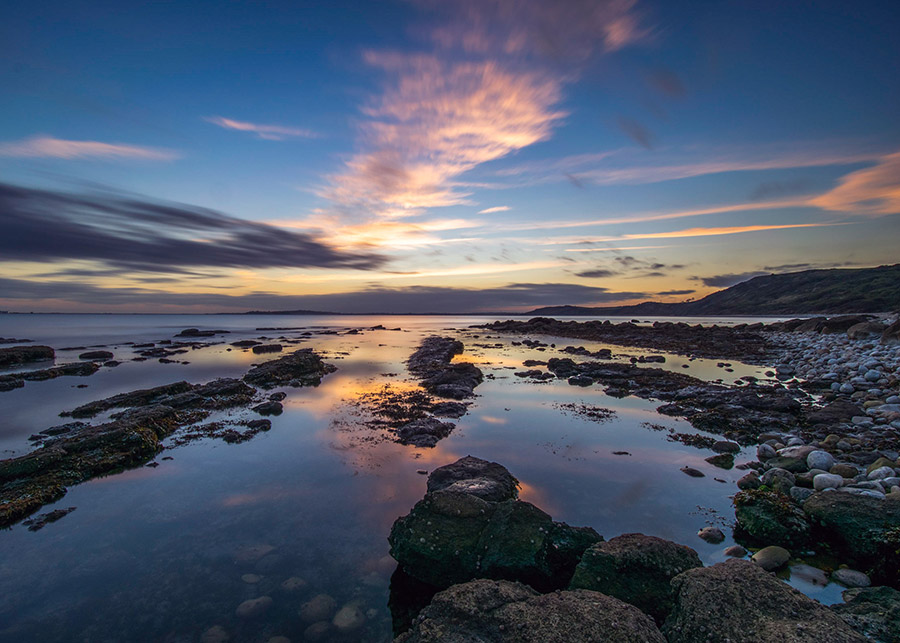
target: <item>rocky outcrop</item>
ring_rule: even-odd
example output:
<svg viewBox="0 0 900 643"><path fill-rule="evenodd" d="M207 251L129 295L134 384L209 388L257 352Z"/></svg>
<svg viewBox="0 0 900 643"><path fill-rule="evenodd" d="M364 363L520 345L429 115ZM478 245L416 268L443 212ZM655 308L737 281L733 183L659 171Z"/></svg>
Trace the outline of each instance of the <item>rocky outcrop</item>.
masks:
<svg viewBox="0 0 900 643"><path fill-rule="evenodd" d="M869 587L846 590L842 595L846 603L833 605L831 609L856 631L877 643L895 643L900 640L900 592L888 587Z"/></svg>
<svg viewBox="0 0 900 643"><path fill-rule="evenodd" d="M240 381L232 378L221 378L202 385L193 385L183 381L148 389L143 389L117 395L80 406L61 415L79 418L88 418L114 408L139 407L153 404L166 406L174 409L193 408L203 408L207 409L226 408L249 403L254 393L254 389Z"/></svg>
<svg viewBox="0 0 900 643"><path fill-rule="evenodd" d="M500 465L469 457L455 463L435 470L429 478L429 489L424 498L414 506L410 513L395 522L390 533L391 554L407 574L420 581L441 588L478 578L508 579L522 581L544 591L566 587L585 549L602 539L593 529L572 527L552 520L550 516L530 503L517 500L516 480Z"/></svg>
<svg viewBox="0 0 900 643"><path fill-rule="evenodd" d="M519 643L568 643L578 641L589 641L599 643L666 643L650 618L631 605L597 592L583 590L565 591L542 595L519 583L489 580L476 580L454 586L436 595L429 606L424 609L412 629L396 638L394 643L470 643L474 642Z"/></svg>
<svg viewBox="0 0 900 643"><path fill-rule="evenodd" d="M0 367L9 367L27 363L54 359L55 355L54 349L48 346L38 345L31 345L27 346L17 346L5 348L0 348Z"/></svg>
<svg viewBox="0 0 900 643"><path fill-rule="evenodd" d="M0 376L0 391L6 391L22 387L26 381L42 381L64 376L78 376L82 377L89 376L97 372L100 368L96 363L89 361L65 364L44 369L14 373Z"/></svg>
<svg viewBox="0 0 900 643"><path fill-rule="evenodd" d="M810 527L803 513L790 497L777 491L749 490L739 492L734 499L737 526L735 535L739 542L761 545L779 545L789 549L802 547L808 540Z"/></svg>
<svg viewBox="0 0 900 643"><path fill-rule="evenodd" d="M594 545L585 551L570 584L570 589L585 589L594 590L614 597L636 606L644 612L654 617L661 624L673 606L671 579L684 571L703 566L694 549L656 537L639 534L625 534Z"/></svg>
<svg viewBox="0 0 900 643"><path fill-rule="evenodd" d="M774 577L753 563L735 559L709 567L691 570L675 577L672 583L675 594L675 606L663 629L669 643L798 643L862 643L866 640L853 630L832 611Z"/></svg>
<svg viewBox="0 0 900 643"><path fill-rule="evenodd" d="M263 363L253 368L243 377L244 381L254 386L267 389L277 386L290 386L294 387L309 386L317 386L325 375L336 370L334 366L323 362L319 356L310 349L301 349L278 359Z"/></svg>

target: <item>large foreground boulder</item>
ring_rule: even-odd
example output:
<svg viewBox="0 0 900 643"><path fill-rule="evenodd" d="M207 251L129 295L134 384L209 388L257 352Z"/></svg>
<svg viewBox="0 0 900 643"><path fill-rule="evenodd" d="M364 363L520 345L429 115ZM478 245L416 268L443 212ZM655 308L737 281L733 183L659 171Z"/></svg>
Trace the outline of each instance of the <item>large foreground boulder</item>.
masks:
<svg viewBox="0 0 900 643"><path fill-rule="evenodd" d="M587 589L602 592L636 606L661 623L672 609L673 599L671 579L684 571L703 566L694 549L660 538L639 534L626 534L592 546L584 554L576 569L570 585L571 589Z"/></svg>
<svg viewBox="0 0 900 643"><path fill-rule="evenodd" d="M542 591L566 588L582 554L588 547L603 540L593 529L572 527L563 523L554 522L550 516L532 504L518 500L515 478L499 464L468 457L436 470L430 475L427 494L407 515L395 521L390 534L391 554L407 574L420 581L441 588L479 578L507 579L525 582Z"/></svg>
<svg viewBox="0 0 900 643"><path fill-rule="evenodd" d="M843 594L846 603L831 606L833 610L853 629L878 643L897 643L900 639L900 592L888 587L869 587L846 590Z"/></svg>
<svg viewBox="0 0 900 643"><path fill-rule="evenodd" d="M663 629L669 643L830 643L863 643L866 639L857 633L832 611L784 583L754 564L743 560L733 559L710 567L690 570L674 578L675 606Z"/></svg>
<svg viewBox="0 0 900 643"><path fill-rule="evenodd" d="M585 590L565 591L542 595L521 584L504 581L478 580L454 586L436 595L430 605L423 610L413 628L395 639L395 643L473 643L477 642L544 643L569 643L579 641L598 643L666 643L650 618L631 605L599 593Z"/></svg>

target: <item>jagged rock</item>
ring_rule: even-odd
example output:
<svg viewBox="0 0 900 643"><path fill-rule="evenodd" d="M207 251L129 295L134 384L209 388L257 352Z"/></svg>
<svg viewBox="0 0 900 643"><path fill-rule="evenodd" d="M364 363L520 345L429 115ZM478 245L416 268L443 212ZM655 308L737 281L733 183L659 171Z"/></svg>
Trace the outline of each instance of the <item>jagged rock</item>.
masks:
<svg viewBox="0 0 900 643"><path fill-rule="evenodd" d="M263 363L253 368L243 377L244 381L252 385L267 389L283 385L294 386L317 386L325 375L336 370L334 366L324 363L319 356L310 349L301 349L278 359Z"/></svg>
<svg viewBox="0 0 900 643"><path fill-rule="evenodd" d="M570 589L587 589L600 592L634 605L661 623L670 611L673 603L671 585L672 578L686 570L703 566L694 549L667 540L642 534L626 534L592 546L584 552L570 583Z"/></svg>
<svg viewBox="0 0 900 643"><path fill-rule="evenodd" d="M830 610L769 574L753 563L736 558L710 567L690 570L674 578L672 582L675 598L675 606L663 629L669 643L821 643L862 643L866 640L855 632Z"/></svg>
<svg viewBox="0 0 900 643"><path fill-rule="evenodd" d="M442 439L450 435L455 426L451 423L441 421L433 417L427 417L414 420L398 428L396 432L400 443L420 447L434 447Z"/></svg>
<svg viewBox="0 0 900 643"><path fill-rule="evenodd" d="M399 635L394 643L472 643L476 642L517 643L568 643L578 641L589 641L599 643L666 643L650 618L631 605L599 593L585 590L565 591L542 595L521 584L505 581L477 580L452 587L437 594L410 631Z"/></svg>
<svg viewBox="0 0 900 643"><path fill-rule="evenodd" d="M439 588L478 578L519 579L541 590L566 587L585 549L602 539L593 529L572 527L552 521L551 517L533 505L514 499L514 478L498 464L469 457L445 468L436 469L429 478L429 490L407 515L395 521L390 534L391 554L407 574L418 580Z"/></svg>
<svg viewBox="0 0 900 643"><path fill-rule="evenodd" d="M780 545L790 549L800 547L806 543L809 537L810 526L803 513L788 496L779 492L756 490L740 491L734 498L735 512L737 524L735 537L764 545Z"/></svg>
<svg viewBox="0 0 900 643"><path fill-rule="evenodd" d="M4 348L0 348L0 367L7 367L37 361L51 360L55 358L55 353L54 349L48 346L39 345L37 346L17 346Z"/></svg>

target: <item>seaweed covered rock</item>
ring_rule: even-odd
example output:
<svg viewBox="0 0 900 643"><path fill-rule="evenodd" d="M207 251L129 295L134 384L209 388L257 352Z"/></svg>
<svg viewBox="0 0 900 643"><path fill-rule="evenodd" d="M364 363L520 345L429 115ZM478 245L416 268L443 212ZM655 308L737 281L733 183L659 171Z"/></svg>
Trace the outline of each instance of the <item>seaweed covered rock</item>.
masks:
<svg viewBox="0 0 900 643"><path fill-rule="evenodd" d="M737 524L736 537L741 540L764 545L779 545L789 549L803 546L808 541L810 528L802 510L785 494L775 491L757 489L738 492L734 499L735 511Z"/></svg>
<svg viewBox="0 0 900 643"><path fill-rule="evenodd" d="M30 345L26 346L16 346L4 348L0 348L0 367L16 366L22 364L39 361L50 360L54 359L55 355L54 349L48 346L38 345Z"/></svg>
<svg viewBox="0 0 900 643"><path fill-rule="evenodd" d="M864 643L864 639L828 608L799 592L754 564L743 560L732 559L709 567L690 570L674 578L672 582L675 598L674 608L663 629L669 643L798 643Z"/></svg>
<svg viewBox="0 0 900 643"><path fill-rule="evenodd" d="M266 389L285 385L294 387L307 386L317 386L325 375L336 370L334 366L323 362L320 357L310 349L300 349L278 359L263 363L251 369L243 378L246 383Z"/></svg>
<svg viewBox="0 0 900 643"><path fill-rule="evenodd" d="M464 584L456 585L436 595L429 606L424 609L412 629L396 638L395 643L466 643L478 641L504 643L567 643L575 641L589 641L599 643L666 643L652 620L633 606L600 593L584 590L564 591L543 595L521 584L507 581L476 580Z"/></svg>
<svg viewBox="0 0 900 643"><path fill-rule="evenodd" d="M857 632L878 643L895 643L900 640L900 591L885 587L854 588L843 592L844 603L831 606L832 610Z"/></svg>
<svg viewBox="0 0 900 643"><path fill-rule="evenodd" d="M684 571L703 566L694 549L660 538L639 534L625 534L594 545L585 551L570 584L570 589L586 589L598 591L634 605L661 623L670 612L673 602L671 579Z"/></svg>
<svg viewBox="0 0 900 643"><path fill-rule="evenodd" d="M817 540L827 543L838 553L851 561L864 566L881 564L884 557L893 546L900 549L900 502L892 493L883 499L835 491L827 491L813 494L802 507L813 527L813 533ZM895 554L892 562L896 564L897 558Z"/></svg>
<svg viewBox="0 0 900 643"><path fill-rule="evenodd" d="M453 356L462 353L464 348L461 341L448 337L431 336L424 339L417 350L411 355L407 363L409 371L421 380L421 386L434 395L459 400L474 396L474 388L484 380L483 373L473 364L465 362L451 363Z"/></svg>
<svg viewBox="0 0 900 643"><path fill-rule="evenodd" d="M436 470L430 476L427 494L407 515L395 521L390 534L391 554L407 574L418 580L440 588L478 578L510 579L525 582L543 591L566 587L585 548L603 539L592 529L572 527L552 520L550 516L533 505L516 499L516 481L502 465L468 457Z"/></svg>

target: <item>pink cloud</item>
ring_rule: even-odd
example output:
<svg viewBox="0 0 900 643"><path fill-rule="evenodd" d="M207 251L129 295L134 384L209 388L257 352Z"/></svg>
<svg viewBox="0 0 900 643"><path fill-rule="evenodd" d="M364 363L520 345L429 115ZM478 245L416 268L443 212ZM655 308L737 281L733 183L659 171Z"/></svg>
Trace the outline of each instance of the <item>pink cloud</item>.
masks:
<svg viewBox="0 0 900 643"><path fill-rule="evenodd" d="M234 130L254 133L261 139L278 141L293 137L309 138L313 138L318 135L311 130L273 125L266 125L234 120L218 116L214 117L207 117L205 120L222 128Z"/></svg>
<svg viewBox="0 0 900 643"><path fill-rule="evenodd" d="M46 136L37 136L17 142L0 143L0 157L31 158L80 159L90 158L151 160L164 161L177 159L180 155L172 150L108 142L67 140Z"/></svg>
<svg viewBox="0 0 900 643"><path fill-rule="evenodd" d="M850 173L840 179L838 186L826 193L811 200L810 204L829 210L864 215L876 216L900 213L900 152L881 157L877 165Z"/></svg>

